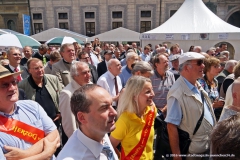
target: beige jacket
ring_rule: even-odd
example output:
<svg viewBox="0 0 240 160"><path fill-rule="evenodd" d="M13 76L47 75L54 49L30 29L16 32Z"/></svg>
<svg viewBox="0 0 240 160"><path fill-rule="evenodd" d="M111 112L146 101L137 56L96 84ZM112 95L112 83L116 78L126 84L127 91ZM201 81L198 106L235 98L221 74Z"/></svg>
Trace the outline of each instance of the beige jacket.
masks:
<svg viewBox="0 0 240 160"><path fill-rule="evenodd" d="M180 124L178 127L183 130L189 133L190 137L192 141L189 148L189 152L197 154L198 153L202 153L210 149L210 134L213 128L213 126L204 118L198 130L194 136L193 135L194 130L199 119L203 111L203 110L202 100L199 100L190 89L189 89L182 76L179 77L179 78L172 87L169 91L168 96L168 98L173 97L177 99L181 107L183 116ZM205 100L210 108L210 112L213 117L214 123L215 125L216 121L214 113L210 99L208 97L207 93L206 93L198 82L196 82L198 86L199 90L203 92L205 99ZM205 110L204 110L205 113L207 111Z"/></svg>

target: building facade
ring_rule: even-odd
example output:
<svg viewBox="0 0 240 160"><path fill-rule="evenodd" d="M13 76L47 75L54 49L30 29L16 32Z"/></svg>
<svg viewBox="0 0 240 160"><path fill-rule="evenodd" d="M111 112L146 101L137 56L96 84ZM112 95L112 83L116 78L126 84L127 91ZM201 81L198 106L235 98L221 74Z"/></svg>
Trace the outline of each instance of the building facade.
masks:
<svg viewBox="0 0 240 160"><path fill-rule="evenodd" d="M23 33L23 22L22 15L24 14L29 15L29 13L28 0L0 0L0 29L10 29L18 32Z"/></svg>
<svg viewBox="0 0 240 160"><path fill-rule="evenodd" d="M0 0L0 28L7 28L22 32L22 25L21 14L30 14L32 19L32 32L35 34L53 27L67 29L88 36L92 36L114 29L118 27L122 27L139 32L144 32L157 27L170 18L180 7L185 0L106 0L29 0L30 12L28 9L28 2L25 0ZM217 15L225 21L236 26L240 27L240 4L240 0L203 0L206 5ZM11 23L15 23L15 28L10 25Z"/></svg>

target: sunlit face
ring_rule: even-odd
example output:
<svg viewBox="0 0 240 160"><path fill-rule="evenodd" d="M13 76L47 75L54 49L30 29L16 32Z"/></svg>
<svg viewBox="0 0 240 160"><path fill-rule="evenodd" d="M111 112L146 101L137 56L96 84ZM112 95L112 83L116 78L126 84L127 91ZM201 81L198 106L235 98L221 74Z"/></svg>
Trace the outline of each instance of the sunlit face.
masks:
<svg viewBox="0 0 240 160"><path fill-rule="evenodd" d="M74 80L80 85L82 86L91 82L91 73L88 65L86 64L82 65L79 65L78 68L78 74L80 75L74 76Z"/></svg>
<svg viewBox="0 0 240 160"><path fill-rule="evenodd" d="M216 76L220 73L221 69L221 65L219 64L218 64L211 66L211 67L209 71L209 73L215 77Z"/></svg>
<svg viewBox="0 0 240 160"><path fill-rule="evenodd" d="M87 54L81 54L81 59L78 60L84 62L91 64L91 62L89 54L85 53Z"/></svg>
<svg viewBox="0 0 240 160"><path fill-rule="evenodd" d="M131 57L127 60L127 65L130 66L134 63L138 62L139 60L139 56L137 54Z"/></svg>
<svg viewBox="0 0 240 160"><path fill-rule="evenodd" d="M24 56L28 59L32 57L32 49L29 47L25 47L23 50Z"/></svg>
<svg viewBox="0 0 240 160"><path fill-rule="evenodd" d="M153 90L152 85L151 83L146 81L144 85L142 90L138 96L138 103L139 109L140 111L144 111L147 106L149 106L153 105L153 98L155 95Z"/></svg>
<svg viewBox="0 0 240 160"><path fill-rule="evenodd" d="M34 79L42 79L44 75L44 69L42 61L31 61L30 65L29 66L29 72L33 78Z"/></svg>
<svg viewBox="0 0 240 160"><path fill-rule="evenodd" d="M65 47L63 52L61 53L64 60L70 63L74 60L75 60L76 56L75 58L75 53L74 46L72 45L68 46Z"/></svg>
<svg viewBox="0 0 240 160"><path fill-rule="evenodd" d="M112 60L111 64L108 68L109 71L115 76L119 75L121 73L121 69L122 67L120 61L116 59Z"/></svg>
<svg viewBox="0 0 240 160"><path fill-rule="evenodd" d="M168 58L166 56L162 55L159 56L159 61L161 62L157 63L156 64L157 70L164 70L164 71L168 70L169 65L168 60Z"/></svg>
<svg viewBox="0 0 240 160"><path fill-rule="evenodd" d="M92 52L92 45L88 45L84 48L85 50L85 52L90 53Z"/></svg>
<svg viewBox="0 0 240 160"><path fill-rule="evenodd" d="M8 54L9 64L15 67L17 67L20 63L22 56L22 55L19 50L15 49L12 49L14 50L10 50L12 51Z"/></svg>
<svg viewBox="0 0 240 160"><path fill-rule="evenodd" d="M203 77L203 70L205 66L202 60L191 60L190 63L191 66L189 66L190 73L193 78L196 79ZM199 63L199 61L202 61L202 63Z"/></svg>
<svg viewBox="0 0 240 160"><path fill-rule="evenodd" d="M112 131L115 129L115 116L118 114L112 106L112 98L110 94L104 89L100 87L98 87L96 88L90 92L90 91L87 92L87 96L91 99L92 103L89 108L90 110L90 112L88 113L84 113L84 116L86 120L86 127L94 134L98 134L103 135Z"/></svg>
<svg viewBox="0 0 240 160"><path fill-rule="evenodd" d="M18 93L19 95L18 90L17 83L16 79L12 76L7 76L9 77L1 78L0 81L0 106L3 107L11 107L8 105L11 105L15 103L17 100L18 102Z"/></svg>
<svg viewBox="0 0 240 160"><path fill-rule="evenodd" d="M171 61L171 62L174 69L178 70L179 64L179 60L178 59Z"/></svg>

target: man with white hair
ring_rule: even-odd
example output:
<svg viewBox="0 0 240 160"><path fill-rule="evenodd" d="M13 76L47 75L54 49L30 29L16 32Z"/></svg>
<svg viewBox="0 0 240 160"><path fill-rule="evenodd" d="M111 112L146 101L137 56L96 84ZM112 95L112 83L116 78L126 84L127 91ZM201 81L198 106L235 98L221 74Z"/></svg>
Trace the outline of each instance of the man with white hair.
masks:
<svg viewBox="0 0 240 160"><path fill-rule="evenodd" d="M220 54L220 56L226 56L226 60L229 60L229 56L230 52L228 51L222 51Z"/></svg>
<svg viewBox="0 0 240 160"><path fill-rule="evenodd" d="M117 106L117 102L119 98L119 94L122 88L121 80L119 76L117 76L121 73L121 69L122 67L120 61L117 59L112 59L108 61L107 64L108 71L105 73L98 79L97 84L107 90L112 97L112 101L113 101L112 105L116 110Z"/></svg>
<svg viewBox="0 0 240 160"><path fill-rule="evenodd" d="M194 46L193 52L201 53L202 51L202 47L200 46Z"/></svg>
<svg viewBox="0 0 240 160"><path fill-rule="evenodd" d="M227 61L227 62L223 71L220 73L219 74L216 78L218 82L218 90L220 91L221 86L224 80L229 74L233 73L233 68L237 65L237 61L235 60L231 60Z"/></svg>
<svg viewBox="0 0 240 160"><path fill-rule="evenodd" d="M59 101L59 109L61 113L62 119L62 125L63 129L67 136L68 137L70 137L74 131L78 128L76 120L73 114L72 113L70 105L70 101L71 97L75 90L79 89L82 86L86 84L91 83L90 78L91 80L91 74L88 63L84 62L74 62L76 63L72 64L70 71L70 74L72 79L70 83L60 92Z"/></svg>
<svg viewBox="0 0 240 160"><path fill-rule="evenodd" d="M133 52L129 52L128 54L127 52L126 59L126 63L128 63L124 66L123 66L121 74L118 76L121 78L121 82L123 87L125 86L128 79L132 76L131 72L132 68L132 64L138 61L139 61L139 55L138 57L137 53Z"/></svg>

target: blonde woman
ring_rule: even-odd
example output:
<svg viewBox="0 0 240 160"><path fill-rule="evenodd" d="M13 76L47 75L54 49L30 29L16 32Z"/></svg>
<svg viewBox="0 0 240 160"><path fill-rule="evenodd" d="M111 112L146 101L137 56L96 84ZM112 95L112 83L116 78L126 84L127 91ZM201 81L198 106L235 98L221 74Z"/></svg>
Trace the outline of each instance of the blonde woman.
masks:
<svg viewBox="0 0 240 160"><path fill-rule="evenodd" d="M142 76L132 76L127 82L125 90L120 97L117 111L118 113L118 119L116 123L116 128L111 134L110 139L116 153L117 153L121 160L130 158L135 160L136 159L144 160L149 159L153 159L153 146L154 130L153 126L155 117L157 112L153 101L154 93L152 87L151 80ZM122 147L121 152L116 148L120 142Z"/></svg>

